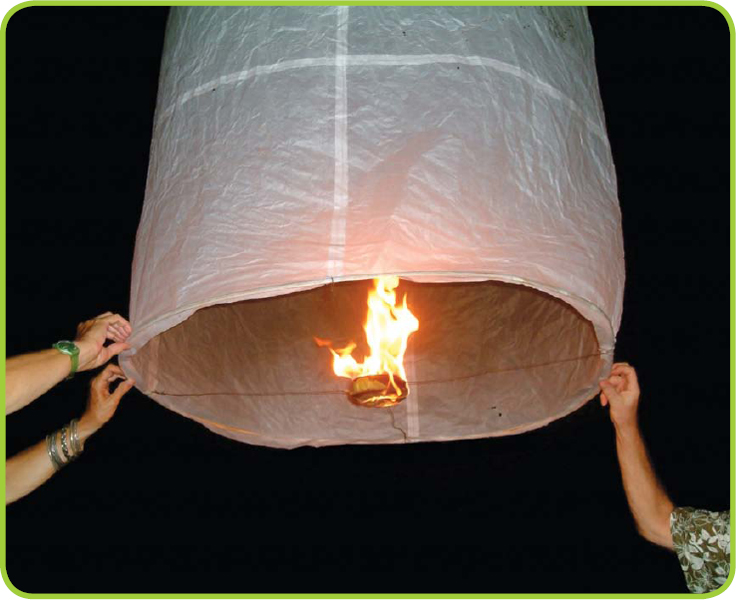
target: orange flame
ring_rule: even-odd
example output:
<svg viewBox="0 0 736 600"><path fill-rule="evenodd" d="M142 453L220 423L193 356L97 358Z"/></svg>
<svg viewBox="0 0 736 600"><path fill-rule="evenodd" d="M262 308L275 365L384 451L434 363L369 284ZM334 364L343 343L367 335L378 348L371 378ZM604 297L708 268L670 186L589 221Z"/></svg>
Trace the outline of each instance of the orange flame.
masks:
<svg viewBox="0 0 736 600"><path fill-rule="evenodd" d="M369 292L367 318L364 328L370 352L361 364L351 355L357 344L351 342L346 348L335 350L329 348L333 356L333 370L337 376L352 378L369 375L388 374L392 385L398 390L392 376L397 375L406 381L407 379L403 363L408 337L419 328L419 321L408 308L405 294L401 306L396 306L396 290L400 279L396 276L385 276L374 279L375 288ZM314 339L320 345L329 345L329 341Z"/></svg>

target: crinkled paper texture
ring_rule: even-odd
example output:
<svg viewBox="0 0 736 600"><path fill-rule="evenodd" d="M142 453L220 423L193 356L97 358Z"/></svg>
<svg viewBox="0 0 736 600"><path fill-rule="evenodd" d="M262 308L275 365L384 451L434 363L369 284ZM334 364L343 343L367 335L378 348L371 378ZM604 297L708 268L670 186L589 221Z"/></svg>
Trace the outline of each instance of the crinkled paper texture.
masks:
<svg viewBox="0 0 736 600"><path fill-rule="evenodd" d="M458 439L513 433L537 427L572 411L596 393L598 377L609 365L621 314L624 271L621 225L614 173L595 73L592 35L584 9L575 7L178 7L172 8L165 43L147 189L134 258L131 303L134 351L123 358L123 367L146 393L164 405L234 439L279 447ZM420 317L420 330L410 338L407 365L411 391L407 400L392 410L350 406L343 392L348 383L330 373L330 354L314 345L312 336L361 341L369 278L386 273L401 274L411 309Z"/></svg>

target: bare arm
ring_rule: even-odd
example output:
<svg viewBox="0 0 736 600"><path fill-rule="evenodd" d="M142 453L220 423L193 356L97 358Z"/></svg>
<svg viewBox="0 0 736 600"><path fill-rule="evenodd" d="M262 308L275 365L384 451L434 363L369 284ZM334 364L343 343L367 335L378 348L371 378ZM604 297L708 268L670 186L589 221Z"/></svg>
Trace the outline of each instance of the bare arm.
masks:
<svg viewBox="0 0 736 600"><path fill-rule="evenodd" d="M55 470L47 453L45 439L16 455L6 462L6 505L26 495L47 481L54 474Z"/></svg>
<svg viewBox="0 0 736 600"><path fill-rule="evenodd" d="M638 425L637 411L640 392L635 370L626 363L618 363L613 366L610 378L601 382L601 405L610 404L610 415L615 427L617 452L626 496L640 534L649 541L672 550L673 544L669 521L674 505L659 482L652 466Z"/></svg>
<svg viewBox="0 0 736 600"><path fill-rule="evenodd" d="M86 440L100 429L113 415L122 396L130 390L134 383L132 380L124 380L112 394L109 390L110 383L118 379L125 379L121 369L115 365L108 365L91 383L90 395L87 409L79 421L78 430L79 438L83 448ZM46 439L21 452L6 462L6 504L9 504L38 488L56 473L48 453ZM57 455L63 456L57 435L56 441Z"/></svg>
<svg viewBox="0 0 736 600"><path fill-rule="evenodd" d="M71 358L53 349L41 351L6 359L6 415L16 411L27 405L68 376L71 369ZM110 313L106 313L89 321L84 322L79 325L75 342L80 350L78 371L82 371L96 368L129 347L125 342L131 332L130 325L123 317ZM103 346L108 339L114 342L108 346Z"/></svg>
<svg viewBox="0 0 736 600"><path fill-rule="evenodd" d="M71 366L71 358L53 349L41 351L6 359L6 415L14 412L25 406L47 391L69 375Z"/></svg>
<svg viewBox="0 0 736 600"><path fill-rule="evenodd" d="M39 487L54 475L56 471L52 463L47 450L47 443L45 439L12 457L6 464L6 504L9 504L25 496ZM86 440L99 429L87 414L80 419L78 429L79 437L83 447ZM57 435L56 444L57 455L63 456Z"/></svg>

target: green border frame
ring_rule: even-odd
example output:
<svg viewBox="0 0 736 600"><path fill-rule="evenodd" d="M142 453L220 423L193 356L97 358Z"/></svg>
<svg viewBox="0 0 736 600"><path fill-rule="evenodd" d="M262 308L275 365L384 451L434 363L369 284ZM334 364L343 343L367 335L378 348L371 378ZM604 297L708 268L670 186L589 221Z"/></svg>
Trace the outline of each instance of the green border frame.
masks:
<svg viewBox="0 0 736 600"><path fill-rule="evenodd" d="M729 51L730 55L730 205L729 215L730 229L729 259L730 275L730 317L729 322L730 362L730 506L734 507L736 499L734 473L734 446L736 396L734 364L735 354L736 283L735 274L736 241L734 237L734 218L736 214L736 173L734 169L735 149L734 127L736 112L734 102L735 48L734 23L728 11L717 3L708 1L659 2L651 0L611 0L607 1L559 0L542 0L529 2L504 0L445 0L427 1L387 0L381 1L299 0L205 1L191 0L166 1L102 0L32 0L17 4L6 13L0 26L0 225L3 243L0 249L0 331L0 356L3 366L0 376L3 406L5 385L6 263L6 95L6 37L8 22L12 16L22 9L33 6L201 6L211 5L284 6L294 5L353 6L419 6L442 5L486 6L493 5L510 6L523 4L533 6L647 6L710 7L720 13L728 24L730 35ZM204 598L221 599L259 598L308 599L368 599L372 598L433 599L447 598L468 599L503 598L557 599L578 598L662 598L710 598L720 595L731 585L735 576L735 559L732 552L729 577L726 583L717 590L706 594L588 594L584 593L526 594L333 594L165 594L161 593L111 594L98 593L80 594L29 594L15 587L8 577L6 565L6 510L0 517L0 573L8 589L17 596L27 598L73 599L77 598L144 599ZM0 489L5 490L5 462L0 460ZM6 442L5 419L0 426L0 441L5 448ZM735 526L732 520L731 531L732 540Z"/></svg>

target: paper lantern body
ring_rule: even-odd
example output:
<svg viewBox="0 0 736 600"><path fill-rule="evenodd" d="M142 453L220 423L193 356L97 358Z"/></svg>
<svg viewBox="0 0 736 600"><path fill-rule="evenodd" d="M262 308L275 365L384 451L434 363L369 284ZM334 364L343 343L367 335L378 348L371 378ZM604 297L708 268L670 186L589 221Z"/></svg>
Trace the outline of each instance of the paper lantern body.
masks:
<svg viewBox="0 0 736 600"><path fill-rule="evenodd" d="M572 7L303 7L172 7L165 41L146 195L133 264L131 307L134 350L123 357L123 367L154 400L230 438L274 447L461 439L516 433L538 427L575 410L596 393L598 381L610 364L621 313L624 271L621 225L614 173L595 73L592 35L584 9ZM361 343L371 277L397 273L421 328L410 338L406 361L410 392L404 403L389 409L356 407L344 397L348 382L332 374L330 353L314 344L313 336Z"/></svg>

